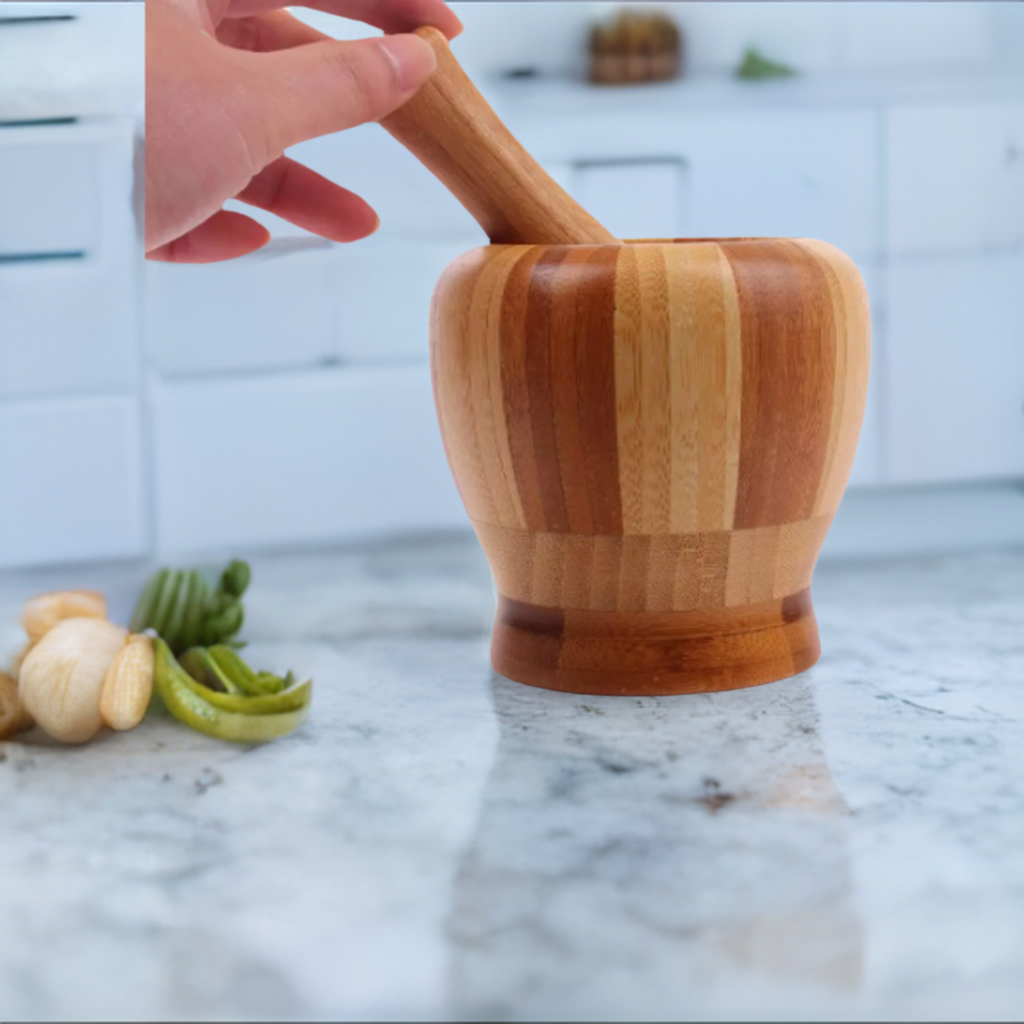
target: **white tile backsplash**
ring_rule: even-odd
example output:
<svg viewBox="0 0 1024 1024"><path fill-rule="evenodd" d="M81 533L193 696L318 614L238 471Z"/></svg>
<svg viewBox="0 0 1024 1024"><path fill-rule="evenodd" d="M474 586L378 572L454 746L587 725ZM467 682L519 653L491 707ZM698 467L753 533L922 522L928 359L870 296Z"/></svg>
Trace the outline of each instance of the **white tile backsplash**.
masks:
<svg viewBox="0 0 1024 1024"><path fill-rule="evenodd" d="M146 265L145 314L147 348L154 365L165 374L266 370L310 366L337 358L336 301L332 269L335 247L311 236L309 243L289 239L275 243L249 256L220 264L191 266L150 262ZM296 245L310 244L310 248L292 248Z"/></svg>
<svg viewBox="0 0 1024 1024"><path fill-rule="evenodd" d="M434 410L429 369L425 367L352 368L242 379L154 384L152 393L157 544L161 556L187 551L334 540L355 536L467 526L468 522L447 467Z"/></svg>
<svg viewBox="0 0 1024 1024"><path fill-rule="evenodd" d="M982 2L866 3L853 2L833 5L841 38L840 60L846 69L859 71L978 68L992 58L994 50L992 10L1002 5Z"/></svg>
<svg viewBox="0 0 1024 1024"><path fill-rule="evenodd" d="M367 364L426 364L429 354L429 310L433 289L447 264L480 243L472 239L443 242L409 241L383 230L381 236L359 244L340 247L335 254L334 291L338 297L338 331L340 356L344 363Z"/></svg>
<svg viewBox="0 0 1024 1024"><path fill-rule="evenodd" d="M888 247L896 253L1006 249L1024 244L1024 98L1015 103L896 107L887 112L886 143L888 158Z"/></svg>
<svg viewBox="0 0 1024 1024"><path fill-rule="evenodd" d="M893 258L888 271L888 334L883 367L889 482L911 484L974 480L1024 478L1024 251L1010 256Z"/></svg>
<svg viewBox="0 0 1024 1024"><path fill-rule="evenodd" d="M135 398L68 399L0 405L0 461L5 481L5 498L0 504L0 567L12 567L38 563L142 556L149 549L144 514L144 483L139 406Z"/></svg>

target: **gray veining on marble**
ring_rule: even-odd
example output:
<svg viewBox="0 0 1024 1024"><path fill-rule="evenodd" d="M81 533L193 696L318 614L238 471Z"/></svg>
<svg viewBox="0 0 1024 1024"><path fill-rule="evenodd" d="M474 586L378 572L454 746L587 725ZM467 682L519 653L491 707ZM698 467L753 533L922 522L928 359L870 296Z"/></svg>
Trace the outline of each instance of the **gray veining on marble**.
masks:
<svg viewBox="0 0 1024 1024"><path fill-rule="evenodd" d="M821 566L814 588L825 653L818 666L797 679L735 693L641 700L571 696L526 688L492 675L486 663L492 587L475 542L452 536L428 542L253 558L247 652L262 667L297 670L316 679L313 715L297 734L261 748L223 745L155 715L134 732L105 736L84 748L59 748L35 731L0 747L0 1019L161 1018L481 1019L1018 1019L1024 1008L1024 779L1024 550L878 564ZM114 617L125 617L146 571L140 566L100 566L8 575L0 585L0 655L17 645L16 615L24 596L60 584L107 588Z"/></svg>

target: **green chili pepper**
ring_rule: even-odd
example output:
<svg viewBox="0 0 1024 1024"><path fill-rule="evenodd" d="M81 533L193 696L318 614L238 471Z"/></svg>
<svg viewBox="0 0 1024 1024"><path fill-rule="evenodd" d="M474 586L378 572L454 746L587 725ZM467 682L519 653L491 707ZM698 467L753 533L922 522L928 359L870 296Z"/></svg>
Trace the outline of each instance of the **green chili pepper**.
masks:
<svg viewBox="0 0 1024 1024"><path fill-rule="evenodd" d="M233 597L240 598L248 587L251 577L251 570L246 562L238 560L232 560L222 573L219 585L221 591Z"/></svg>
<svg viewBox="0 0 1024 1024"><path fill-rule="evenodd" d="M153 612L164 583L168 574L168 569L161 569L152 575L147 582L134 610L129 627L130 633L138 633L150 626Z"/></svg>
<svg viewBox="0 0 1024 1024"><path fill-rule="evenodd" d="M241 646L233 640L245 621L241 596L249 585L251 574L249 567L244 561L234 560L223 570L217 590L212 590L199 570L158 570L147 583L133 613L131 627L133 632L140 632L150 627L163 637L175 654L197 645L231 644Z"/></svg>
<svg viewBox="0 0 1024 1024"><path fill-rule="evenodd" d="M208 653L218 667L221 676L229 679L240 688L242 692L252 696L279 693L295 682L293 675L290 683L269 672L254 672L233 647L221 644L208 647Z"/></svg>
<svg viewBox="0 0 1024 1024"><path fill-rule="evenodd" d="M293 675L290 671L285 679L272 673L264 671L256 672L258 682L261 688L262 692L271 694L280 692L288 688L294 684L295 680Z"/></svg>
<svg viewBox="0 0 1024 1024"><path fill-rule="evenodd" d="M243 713L227 709L212 702L211 695L200 694L200 684L190 678L176 660L165 642L158 638L154 641L155 655L154 680L158 691L172 715L201 732L220 739L237 742L264 742L292 731L304 720L308 713L309 690L303 691L302 698L307 702L298 709L280 712ZM234 697L235 700L258 700L262 699ZM219 695L221 701L229 699L227 695Z"/></svg>
<svg viewBox="0 0 1024 1024"><path fill-rule="evenodd" d="M180 673L177 677L197 695L216 707L228 711L251 715L279 714L298 710L310 704L312 684L311 680L280 693L255 696L241 695L212 691L186 673Z"/></svg>
<svg viewBox="0 0 1024 1024"><path fill-rule="evenodd" d="M191 570L189 574L191 585L179 642L179 649L184 650L195 646L198 642L208 595L208 588L199 570Z"/></svg>
<svg viewBox="0 0 1024 1024"><path fill-rule="evenodd" d="M211 656L207 648L201 647L193 647L181 654L178 659L180 666L196 681L211 691L239 695L244 695L245 691L223 672Z"/></svg>
<svg viewBox="0 0 1024 1024"><path fill-rule="evenodd" d="M180 587L183 579L183 574L176 570L168 570L159 591L149 620L145 625L156 630L161 636L165 631Z"/></svg>

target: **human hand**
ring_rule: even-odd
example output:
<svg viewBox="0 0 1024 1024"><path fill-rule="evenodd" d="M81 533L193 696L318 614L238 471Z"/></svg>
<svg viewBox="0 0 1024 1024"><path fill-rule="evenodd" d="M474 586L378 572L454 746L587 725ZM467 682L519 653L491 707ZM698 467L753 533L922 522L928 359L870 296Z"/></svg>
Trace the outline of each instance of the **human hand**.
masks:
<svg viewBox="0 0 1024 1024"><path fill-rule="evenodd" d="M280 9L287 0L148 0L146 23L146 203L145 247L147 258L175 262L211 262L238 257L261 247L270 239L267 229L251 218L221 209L230 197L271 212L314 233L336 241L353 241L375 232L379 219L365 200L284 155L285 149L302 141L380 119L409 99L435 68L435 58L430 46L409 32L420 25L433 24L451 39L463 29L460 22L441 0L307 0L306 6L361 21L397 35L347 42L333 40Z"/></svg>

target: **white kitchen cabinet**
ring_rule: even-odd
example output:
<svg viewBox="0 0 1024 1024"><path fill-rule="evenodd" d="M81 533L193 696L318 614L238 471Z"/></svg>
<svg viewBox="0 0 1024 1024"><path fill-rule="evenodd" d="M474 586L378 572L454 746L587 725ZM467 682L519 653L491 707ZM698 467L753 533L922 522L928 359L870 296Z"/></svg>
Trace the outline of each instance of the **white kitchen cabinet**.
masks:
<svg viewBox="0 0 1024 1024"><path fill-rule="evenodd" d="M31 119L104 116L117 112L141 116L144 108L144 3L140 2L45 2L6 0L0 3L0 122Z"/></svg>
<svg viewBox="0 0 1024 1024"><path fill-rule="evenodd" d="M580 162L571 168L569 190L576 200L618 238L640 238L677 237L684 231L687 220L687 174L685 165L678 158Z"/></svg>
<svg viewBox="0 0 1024 1024"><path fill-rule="evenodd" d="M905 258L892 260L888 275L888 335L885 355L884 420L887 432L887 481L895 483L926 483L1024 477L1024 253L985 257Z"/></svg>
<svg viewBox="0 0 1024 1024"><path fill-rule="evenodd" d="M0 259L9 260L19 257L95 252L101 245L103 161L110 138L76 125L50 125L46 126L7 126L0 131Z"/></svg>
<svg viewBox="0 0 1024 1024"><path fill-rule="evenodd" d="M141 252L132 207L133 157L133 125L129 119L115 118L75 124L0 128L0 331L0 398L132 391L138 376L135 274Z"/></svg>
<svg viewBox="0 0 1024 1024"><path fill-rule="evenodd" d="M157 383L152 397L157 537L159 554L261 545L318 542L385 533L469 526L447 467L434 410L429 370L424 366L404 368L350 368L244 379Z"/></svg>
<svg viewBox="0 0 1024 1024"><path fill-rule="evenodd" d="M723 110L714 112L621 110L595 111L590 108L576 115L508 114L509 125L544 164L556 167L606 161L678 160L685 166L686 184L682 234L699 237L772 236L818 238L835 244L856 258L873 256L881 250L878 115L870 109ZM671 235L671 215L665 215L665 230L654 232L655 237Z"/></svg>
<svg viewBox="0 0 1024 1024"><path fill-rule="evenodd" d="M472 239L446 242L395 239L369 239L340 249L336 266L340 349L342 362L361 364L425 363L428 358L429 309L432 292L446 264L479 244Z"/></svg>
<svg viewBox="0 0 1024 1024"><path fill-rule="evenodd" d="M337 354L335 315L336 301L332 271L336 248L323 240L281 239L246 257L222 263L192 266L152 262L146 263L146 346L157 368L167 375L196 373L261 370L310 366L334 359Z"/></svg>
<svg viewBox="0 0 1024 1024"><path fill-rule="evenodd" d="M6 498L0 505L0 565L7 568L38 563L141 556L149 545L144 524L143 488L138 401L132 398L91 399L87 398L0 404L0 466L8 483Z"/></svg>
<svg viewBox="0 0 1024 1024"><path fill-rule="evenodd" d="M909 107L896 107L888 112L886 123L888 162L888 246L894 254L930 253L1010 248L1024 244L1024 102L1012 103Z"/></svg>
<svg viewBox="0 0 1024 1024"><path fill-rule="evenodd" d="M687 233L699 236L756 236L809 237L831 242L855 258L876 254L880 246L878 203L877 115L867 110L802 111L741 111L693 118L695 138L691 149L684 124L680 139L690 170L690 225Z"/></svg>
<svg viewBox="0 0 1024 1024"><path fill-rule="evenodd" d="M307 141L288 150L288 155L342 186L358 194L374 208L380 218L382 230L400 231L405 237L436 240L484 237L482 232L471 216L437 178L432 175L409 151L376 123L358 126L347 131Z"/></svg>

